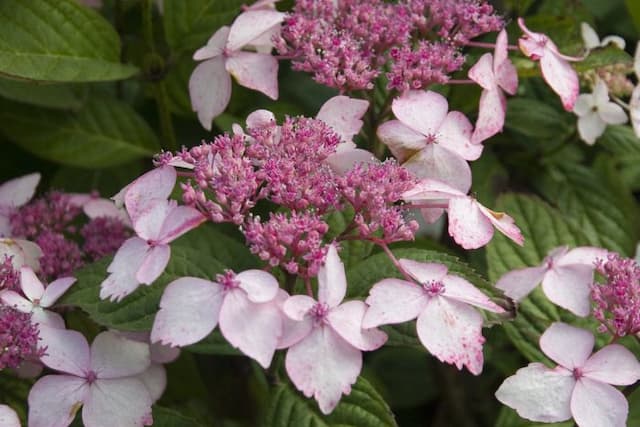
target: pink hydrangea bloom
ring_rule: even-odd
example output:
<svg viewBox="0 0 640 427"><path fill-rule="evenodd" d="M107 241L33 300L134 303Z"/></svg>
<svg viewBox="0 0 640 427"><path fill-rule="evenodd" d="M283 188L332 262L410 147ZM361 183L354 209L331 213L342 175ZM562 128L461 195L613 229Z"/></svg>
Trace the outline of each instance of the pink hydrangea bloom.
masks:
<svg viewBox="0 0 640 427"><path fill-rule="evenodd" d="M382 346L387 340L387 335L376 329L362 329L362 323L366 305L361 301L350 301L342 303L346 293L346 275L335 246L330 245L325 261L318 274L318 301L307 295L296 295L289 298L284 302L283 311L290 319L300 322L295 331L286 338L288 349L285 361L286 370L293 384L307 397L313 396L324 414L332 412L343 394L349 394L362 368L362 351L372 351Z"/></svg>
<svg viewBox="0 0 640 427"><path fill-rule="evenodd" d="M14 291L5 291L0 293L0 301L5 304L13 307L19 311L32 314L32 321L40 325L46 325L58 328L65 328L64 319L58 314L52 311L46 309L52 307L55 303L69 288L77 280L72 277L61 278L52 282L45 287L32 270L28 267L22 267L20 271L20 284L23 296Z"/></svg>
<svg viewBox="0 0 640 427"><path fill-rule="evenodd" d="M38 325L31 320L31 313L24 313L6 305L0 304L0 371L6 368L19 368L23 362L36 359L44 353L44 348L39 342L40 336Z"/></svg>
<svg viewBox="0 0 640 427"><path fill-rule="evenodd" d="M13 257L9 255L0 254L0 259L4 259L0 264L0 293L5 290L19 291L20 286L20 277L18 272L16 268L14 267L12 259Z"/></svg>
<svg viewBox="0 0 640 427"><path fill-rule="evenodd" d="M492 239L495 228L519 245L523 245L524 239L513 218L502 212L495 212L482 205L474 198L441 182L429 179L424 179L411 189L405 192L402 197L407 202L419 204L422 213L427 222L433 222L439 218L446 208L448 214L449 222L448 231L457 243L466 249L474 249L484 246Z"/></svg>
<svg viewBox="0 0 640 427"><path fill-rule="evenodd" d="M521 50L525 55L533 60L539 60L543 77L552 90L558 94L566 111L572 111L576 102L579 91L579 83L578 76L576 72L569 63L569 61L580 61L582 58L568 56L560 53L556 45L545 34L533 32L526 27L522 18L518 18L518 23L524 34L519 40L519 45Z"/></svg>
<svg viewBox="0 0 640 427"><path fill-rule="evenodd" d="M555 304L566 309L579 316L587 316L591 311L590 287L593 282L596 260L606 258L607 254L606 250L594 247L580 247L570 250L566 245L552 250L539 266L513 270L503 275L496 283L496 287L504 291L505 295L519 301L526 297L538 284L542 283L542 288L546 296Z"/></svg>
<svg viewBox="0 0 640 427"><path fill-rule="evenodd" d="M477 144L494 135L502 130L506 113L506 100L504 92L515 95L518 85L518 78L516 69L508 57L508 40L506 30L502 29L497 38L494 54L488 53L484 54L470 70L468 74L470 79L478 83L483 89L480 100L479 113L475 129L471 138L472 143Z"/></svg>
<svg viewBox="0 0 640 427"><path fill-rule="evenodd" d="M282 316L278 304L278 294L282 292L276 279L268 273L260 270L247 270L236 275L229 271L223 275L219 275L216 282L193 277L184 277L171 282L165 290L160 302L160 309L156 315L151 333L151 341L176 346L186 346L202 340L219 324L221 333L230 344L258 362L265 368L269 366L282 333Z"/></svg>
<svg viewBox="0 0 640 427"><path fill-rule="evenodd" d="M461 277L449 274L446 265L434 263L422 263L406 259L399 259L400 265L411 277L415 283L393 278L380 281L373 286L365 302L369 305L363 321L363 326L367 328L387 324L401 323L417 318L417 333L422 344L436 357L443 362L454 364L459 370L464 366L475 375L480 375L483 365L482 345L485 340L481 333L483 321L482 315L473 306L497 313L504 313L504 309L493 302L473 285Z"/></svg>
<svg viewBox="0 0 640 427"><path fill-rule="evenodd" d="M20 427L20 422L18 417L15 411L10 407L4 404L0 404L0 425L4 427Z"/></svg>
<svg viewBox="0 0 640 427"><path fill-rule="evenodd" d="M482 145L472 144L471 139L473 127L467 118L462 113L455 111L448 112L448 103L445 97L433 91L410 91L393 101L392 109L398 120L393 120L383 123L377 130L378 137L386 144L397 159L417 177L437 179L463 192L467 192L471 185L471 172L466 160L474 160L480 157L483 149Z"/></svg>
<svg viewBox="0 0 640 427"><path fill-rule="evenodd" d="M640 364L634 355L622 345L612 344L604 347L593 355L594 338L591 332L562 323L554 323L540 336L540 349L551 359L559 365L555 369L548 368L540 363L531 363L527 367L519 369L514 376L507 378L496 392L497 399L506 405L516 410L521 417L534 421L547 422L560 422L573 418L579 427L625 427L628 410L628 403L624 395L613 386L631 385L640 379Z"/></svg>
<svg viewBox="0 0 640 427"><path fill-rule="evenodd" d="M150 362L148 345L128 340L110 332L103 332L96 337L90 347L83 335L75 331L46 327L41 327L41 337L48 350L41 359L46 366L61 373L42 377L34 385L29 394L29 427L65 427L70 425L81 406L84 425L90 427L130 426L135 427L147 426L153 423L151 412L152 399L144 383L137 377L149 367Z"/></svg>
<svg viewBox="0 0 640 427"><path fill-rule="evenodd" d="M180 206L173 200L167 200L175 185L176 171L172 166L163 166L144 174L128 186L123 196L125 205L131 219L136 236L130 238L119 248L107 270L109 275L101 284L100 297L103 299L120 300L134 291L141 284L150 285L161 275L169 261L170 255L170 242L205 221L205 217L192 207Z"/></svg>
<svg viewBox="0 0 640 427"><path fill-rule="evenodd" d="M11 230L10 217L20 207L30 201L34 194L41 177L39 173L34 173L7 181L0 186L0 237L9 237L13 235Z"/></svg>
<svg viewBox="0 0 640 427"><path fill-rule="evenodd" d="M611 252L606 259L604 256L596 261L598 272L604 276L605 283L594 282L591 286L591 298L594 303L593 315L601 324L600 328L601 332L608 331L616 336L632 335L640 333L640 267L635 260L623 257Z"/></svg>
<svg viewBox="0 0 640 427"><path fill-rule="evenodd" d="M239 16L230 27L224 25L210 38L206 45L195 52L194 59L203 62L196 67L191 76L189 83L189 89L193 110L197 112L199 120L204 128L210 131L212 119L222 113L228 104L231 94L231 76L232 74L240 85L259 91L275 100L278 96L278 85L277 80L278 60L269 54L270 48L266 53L245 51L245 47L268 44L269 37L273 35L274 28L278 28L284 17L283 13L268 9L247 10ZM267 41L261 38L268 34Z"/></svg>

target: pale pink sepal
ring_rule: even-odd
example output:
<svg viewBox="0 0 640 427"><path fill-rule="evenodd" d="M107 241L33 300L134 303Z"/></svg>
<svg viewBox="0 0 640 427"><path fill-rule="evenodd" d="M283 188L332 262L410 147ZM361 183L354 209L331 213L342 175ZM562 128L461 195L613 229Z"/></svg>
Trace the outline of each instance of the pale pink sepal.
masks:
<svg viewBox="0 0 640 427"><path fill-rule="evenodd" d="M96 336L91 346L91 369L97 374L100 379L108 379L128 377L137 375L143 372L149 367L150 361L150 349L147 343L131 340L121 335L111 332L104 332Z"/></svg>
<svg viewBox="0 0 640 427"><path fill-rule="evenodd" d="M428 300L421 287L399 279L383 279L372 287L366 300L366 302L369 306L364 316L362 325L365 329L380 326L380 325L402 323L416 318L422 311L427 304Z"/></svg>
<svg viewBox="0 0 640 427"><path fill-rule="evenodd" d="M36 272L40 270L39 258L43 255L42 251L38 245L28 240L8 238L0 238L0 259L4 259L4 256L11 257L13 267L17 270L24 266L28 266Z"/></svg>
<svg viewBox="0 0 640 427"><path fill-rule="evenodd" d="M277 79L278 69L278 60L270 54L255 53L249 52L241 51L235 53L227 58L225 65L227 72L233 76L240 85L263 93L275 101L278 97L278 83Z"/></svg>
<svg viewBox="0 0 640 427"><path fill-rule="evenodd" d="M119 301L136 290L140 283L136 276L139 266L143 264L146 255L150 247L145 240L135 236L125 241L116 253L111 263L107 268L109 275L100 285L100 298L115 301Z"/></svg>
<svg viewBox="0 0 640 427"><path fill-rule="evenodd" d="M234 279L240 283L239 287L245 291L250 301L257 303L262 303L272 301L276 296L280 287L274 276L264 271L255 269L250 269L237 274Z"/></svg>
<svg viewBox="0 0 640 427"><path fill-rule="evenodd" d="M231 77L227 71L224 58L220 55L199 64L194 70L189 80L189 91L192 109L197 113L199 121L205 129L210 131L212 127L212 120L223 112L226 108L230 100L232 84Z"/></svg>
<svg viewBox="0 0 640 427"><path fill-rule="evenodd" d="M320 268L318 272L318 301L325 303L331 308L338 306L342 301L346 293L347 282L343 263L340 259L337 251L336 244L331 244L328 249L324 264Z"/></svg>
<svg viewBox="0 0 640 427"><path fill-rule="evenodd" d="M0 185L0 237L3 236L7 237L11 235L11 230L9 216L15 209L24 205L32 198L34 194L41 177L40 173L32 173L5 182Z"/></svg>
<svg viewBox="0 0 640 427"><path fill-rule="evenodd" d="M369 106L369 102L365 100L347 97L347 96L340 95L331 98L324 103L321 108L316 117L317 119L321 120L333 128L341 137L342 141L348 142L352 141L353 136L359 133L363 125L362 117L366 112Z"/></svg>
<svg viewBox="0 0 640 427"><path fill-rule="evenodd" d="M163 365L159 363L152 363L147 370L137 376L138 379L144 384L148 391L151 398L154 403L160 398L166 389L167 379L166 371Z"/></svg>
<svg viewBox="0 0 640 427"><path fill-rule="evenodd" d="M163 166L154 169L142 175L127 186L121 197L128 213L135 224L138 218L149 208L150 203L154 203L159 199L167 199L170 195L175 185L177 174L174 168L170 166Z"/></svg>
<svg viewBox="0 0 640 427"><path fill-rule="evenodd" d="M191 277L184 277L171 282L166 288L160 301L160 308L154 320L150 338L151 342L158 342L174 346L184 346L193 344L203 339L213 331L218 322L218 317L223 299L222 287L217 283L202 279Z"/></svg>
<svg viewBox="0 0 640 427"><path fill-rule="evenodd" d="M90 387L83 378L69 375L49 375L39 379L30 390L28 398L29 408L29 427L66 427L70 425L81 405L85 400L89 393Z"/></svg>
<svg viewBox="0 0 640 427"><path fill-rule="evenodd" d="M283 21L285 14L274 10L249 10L240 14L233 23L230 30L226 44L227 49L234 51L238 50L278 25Z"/></svg>
<svg viewBox="0 0 640 427"><path fill-rule="evenodd" d="M148 426L152 424L151 407L153 401L144 383L136 377L131 378L105 379L99 379L92 386L85 399L82 414L83 421L86 426L97 427L128 426L135 427Z"/></svg>
<svg viewBox="0 0 640 427"><path fill-rule="evenodd" d="M330 414L338 403L342 394L349 394L352 386L356 381L362 367L362 356L360 351L348 343L329 327L317 327L308 336L294 345L288 350L285 360L286 370L293 384L307 397L313 397L318 403L320 409L323 414Z"/></svg>
<svg viewBox="0 0 640 427"><path fill-rule="evenodd" d="M367 308L365 302L355 300L346 302L330 311L327 317L328 322L336 333L338 333L343 339L356 348L362 351L372 351L382 346L387 340L387 335L382 331L375 329L364 329L362 325L365 312Z"/></svg>
<svg viewBox="0 0 640 427"><path fill-rule="evenodd" d="M0 425L6 427L20 427L20 422L18 417L15 411L10 407L4 404L0 404Z"/></svg>
<svg viewBox="0 0 640 427"><path fill-rule="evenodd" d="M547 270L543 265L539 267L532 267L514 270L504 274L498 281L495 286L505 292L505 295L517 301L519 301L528 295L543 279Z"/></svg>
<svg viewBox="0 0 640 427"><path fill-rule="evenodd" d="M571 326L564 323L556 322L551 325L543 334L540 339L540 348L547 356L560 365L568 369L572 369L578 367L582 367L590 356L595 342L593 334L589 331Z"/></svg>
<svg viewBox="0 0 640 427"><path fill-rule="evenodd" d="M150 247L136 273L135 278L140 284L150 285L163 273L169 261L171 252L169 245L164 244Z"/></svg>
<svg viewBox="0 0 640 427"><path fill-rule="evenodd" d="M608 384L586 378L582 378L576 383L571 399L571 409L575 422L581 427L626 427L629 408L627 399L620 391Z"/></svg>

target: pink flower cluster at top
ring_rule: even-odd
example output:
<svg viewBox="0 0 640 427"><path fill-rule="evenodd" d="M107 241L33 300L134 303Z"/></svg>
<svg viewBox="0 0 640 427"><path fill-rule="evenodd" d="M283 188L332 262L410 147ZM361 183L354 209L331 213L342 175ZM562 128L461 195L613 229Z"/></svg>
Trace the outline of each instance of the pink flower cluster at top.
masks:
<svg viewBox="0 0 640 427"><path fill-rule="evenodd" d="M390 71L386 73L388 88L401 90L425 88L432 83L445 83L453 72L459 70L465 60L458 47L481 34L500 30L504 24L502 19L494 13L492 6L482 1L470 0L440 1L409 0L396 3L389 3L382 0L363 1L349 0L336 2L332 0L297 0L293 13L284 20L281 32L281 38L276 40L276 47L281 55L293 58L292 65L294 69L313 73L316 82L342 90L341 92L372 89L376 78L382 73L385 65L390 63ZM435 36L441 40L428 40Z"/></svg>
<svg viewBox="0 0 640 427"><path fill-rule="evenodd" d="M607 331L618 337L640 333L640 267L635 260L621 257L617 254L613 253L601 258L597 262L597 270L606 278L604 283L594 282L591 287L591 298L595 304L592 315L601 323L601 332Z"/></svg>

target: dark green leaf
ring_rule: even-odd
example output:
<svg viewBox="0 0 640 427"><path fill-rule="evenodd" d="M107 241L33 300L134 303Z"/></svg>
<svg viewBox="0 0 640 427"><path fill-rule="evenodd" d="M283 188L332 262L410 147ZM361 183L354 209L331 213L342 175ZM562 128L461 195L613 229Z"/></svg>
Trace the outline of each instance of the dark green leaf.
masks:
<svg viewBox="0 0 640 427"><path fill-rule="evenodd" d="M141 117L127 104L105 95L91 97L78 113L56 111L14 103L0 99L0 130L9 139L37 156L59 163L86 168L103 168L123 163L136 158L149 157L159 151L157 140L151 129Z"/></svg>
<svg viewBox="0 0 640 427"><path fill-rule="evenodd" d="M68 84L38 84L31 82L7 79L0 78L0 96L11 100L49 108L78 110L85 101L87 93L86 87Z"/></svg>
<svg viewBox="0 0 640 427"><path fill-rule="evenodd" d="M0 4L0 74L31 80L70 82L115 80L127 78L138 72L134 66L120 64L120 39L114 28L97 12L72 0L3 0Z"/></svg>
<svg viewBox="0 0 640 427"><path fill-rule="evenodd" d="M532 98L513 98L508 101L507 114L505 124L506 128L532 138L560 140L564 139L573 132L575 118L572 117L551 107L548 103Z"/></svg>
<svg viewBox="0 0 640 427"><path fill-rule="evenodd" d="M153 427L202 427L202 424L191 418L183 415L176 411L175 410L155 405L153 408Z"/></svg>
<svg viewBox="0 0 640 427"><path fill-rule="evenodd" d="M574 67L578 72L582 72L607 66L616 65L632 66L633 60L629 54L619 48L615 45L610 44L608 46L591 51L587 57L583 60L575 63Z"/></svg>
<svg viewBox="0 0 640 427"><path fill-rule="evenodd" d="M516 411L508 407L503 407L495 424L495 427L570 427L574 426L573 421L569 421L560 423L540 423L534 422L520 418Z"/></svg>
<svg viewBox="0 0 640 427"><path fill-rule="evenodd" d="M350 394L342 397L341 401L332 413L327 416L321 414L314 400L304 397L289 384L278 384L273 391L268 411L263 427L381 427L398 426L388 406L377 392L362 376L358 380L353 386Z"/></svg>
<svg viewBox="0 0 640 427"><path fill-rule="evenodd" d="M164 25L166 38L169 45L174 51L186 51L191 53L205 44L208 39L216 32L218 28L231 23L234 17L240 13L242 5L247 3L243 0L164 0Z"/></svg>

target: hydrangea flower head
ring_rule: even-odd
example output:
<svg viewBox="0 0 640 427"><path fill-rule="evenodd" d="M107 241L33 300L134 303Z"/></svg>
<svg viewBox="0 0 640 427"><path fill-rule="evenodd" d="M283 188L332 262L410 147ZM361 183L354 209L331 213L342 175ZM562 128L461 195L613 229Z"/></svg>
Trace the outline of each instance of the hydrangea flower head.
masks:
<svg viewBox="0 0 640 427"><path fill-rule="evenodd" d="M596 266L596 260L605 258L607 254L606 250L594 247L580 247L569 250L565 245L552 250L539 266L514 270L507 273L498 280L496 287L504 291L505 295L519 301L526 297L540 282L546 297L555 304L566 309L579 316L585 317L590 313L591 305L589 296Z"/></svg>
<svg viewBox="0 0 640 427"><path fill-rule="evenodd" d="M342 304L346 291L346 278L343 264L340 260L335 245L330 245L325 261L318 274L318 301L307 295L296 295L289 298L284 302L283 311L290 319L300 322L293 333L286 338L289 347L285 361L286 370L293 384L307 397L313 396L324 414L332 412L343 394L349 394L362 368L362 351L372 351L383 345L387 338L386 334L376 329L363 329L362 324L366 306L362 301L349 301Z"/></svg>
<svg viewBox="0 0 640 427"><path fill-rule="evenodd" d="M47 353L40 358L46 366L61 373L42 377L34 385L29 394L29 426L34 427L65 427L71 424L81 406L84 425L95 427L125 426L140 427L153 424L151 413L152 399L145 385L137 376L150 367L149 348L147 344L127 340L111 332L103 332L96 337L90 347L83 335L75 331L54 328L43 326L40 331L43 342L47 347Z"/></svg>
<svg viewBox="0 0 640 427"><path fill-rule="evenodd" d="M365 302L369 305L363 321L363 326L368 328L386 324L392 324L404 322L417 318L417 331L419 339L429 352L443 362L454 364L459 370L464 366L476 376L482 372L483 361L482 346L485 340L481 333L483 321L482 315L473 306L497 313L504 313L504 309L493 302L473 285L461 277L449 274L446 265L434 263L422 263L406 259L399 259L400 264L416 283L391 278L382 280L373 286Z"/></svg>
<svg viewBox="0 0 640 427"><path fill-rule="evenodd" d="M576 72L569 63L569 61L580 61L582 58L573 57L561 54L555 44L544 34L531 31L526 27L523 19L518 17L518 23L524 34L519 40L519 45L521 50L525 55L533 60L540 61L542 75L544 79L554 92L558 94L566 111L572 111L576 102L579 91L579 84L578 77Z"/></svg>
<svg viewBox="0 0 640 427"><path fill-rule="evenodd" d="M553 369L549 368L540 363L532 363L504 381L496 393L497 400L516 410L521 417L534 421L547 422L560 422L573 418L579 427L625 427L629 407L626 397L613 386L631 385L640 379L640 364L633 354L623 346L613 343L592 354L594 338L591 332L558 322L551 325L540 337L540 349L551 359L559 365Z"/></svg>
<svg viewBox="0 0 640 427"><path fill-rule="evenodd" d="M45 348L40 344L39 330L38 325L32 321L32 317L31 313L24 313L6 305L0 304L0 371L6 368L18 368L24 361L36 359L44 354Z"/></svg>
<svg viewBox="0 0 640 427"><path fill-rule="evenodd" d="M194 69L189 82L189 89L193 110L197 112L199 120L205 129L210 130L212 119L222 113L230 100L231 92L231 76L232 74L240 85L259 91L273 99L278 98L278 86L277 82L278 60L268 52L253 52L242 50L248 46L268 44L274 29L278 28L285 15L270 8L244 11L231 26L223 26L210 38L206 45L194 53L194 60L203 61Z"/></svg>

